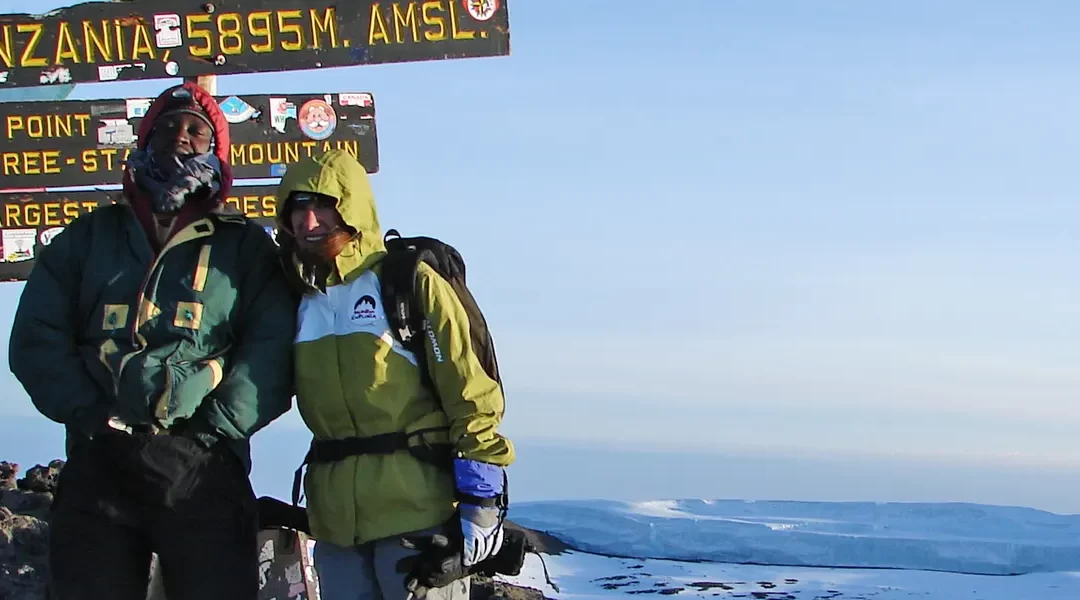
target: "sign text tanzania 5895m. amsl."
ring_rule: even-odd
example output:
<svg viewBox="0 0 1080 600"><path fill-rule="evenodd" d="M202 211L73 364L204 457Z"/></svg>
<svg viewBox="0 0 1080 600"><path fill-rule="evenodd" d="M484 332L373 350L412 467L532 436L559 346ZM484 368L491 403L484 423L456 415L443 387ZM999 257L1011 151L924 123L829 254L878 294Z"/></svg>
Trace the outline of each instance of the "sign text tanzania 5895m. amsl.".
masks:
<svg viewBox="0 0 1080 600"><path fill-rule="evenodd" d="M137 0L128 2L83 3L43 15L13 14L0 15L0 88L56 84L302 70L344 66L508 55L510 51L507 0L414 0L410 1L338 0Z"/></svg>

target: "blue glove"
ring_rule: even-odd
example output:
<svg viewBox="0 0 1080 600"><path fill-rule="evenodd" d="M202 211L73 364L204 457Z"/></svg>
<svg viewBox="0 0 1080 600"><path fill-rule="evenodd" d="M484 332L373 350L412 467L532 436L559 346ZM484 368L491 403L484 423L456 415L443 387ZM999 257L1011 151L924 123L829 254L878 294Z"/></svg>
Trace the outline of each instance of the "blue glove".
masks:
<svg viewBox="0 0 1080 600"><path fill-rule="evenodd" d="M502 546L504 538L503 522L505 506L482 506L478 503L485 500L496 500L504 494L505 473L502 467L481 462L458 458L454 462L455 480L459 501L459 509L463 539L462 561L465 567L474 565L498 553Z"/></svg>

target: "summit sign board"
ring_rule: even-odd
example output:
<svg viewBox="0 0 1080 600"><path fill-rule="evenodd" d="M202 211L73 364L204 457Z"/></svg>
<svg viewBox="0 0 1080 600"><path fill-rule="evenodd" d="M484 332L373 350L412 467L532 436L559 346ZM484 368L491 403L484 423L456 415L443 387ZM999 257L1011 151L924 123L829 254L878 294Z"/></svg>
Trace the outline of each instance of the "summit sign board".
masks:
<svg viewBox="0 0 1080 600"><path fill-rule="evenodd" d="M0 14L0 88L304 70L360 65L501 56L510 54L508 0L414 0L410 1L338 0L217 0L137 0L122 2L87 2L41 14Z"/></svg>
<svg viewBox="0 0 1080 600"><path fill-rule="evenodd" d="M153 98L115 98L91 100L38 101L5 103L0 114L0 191L21 191L67 186L95 186L121 183L125 161L138 144L137 133ZM292 163L332 149L342 149L353 155L371 175L380 171L374 95L367 92L346 93L302 93L219 96L215 98L230 125L231 144L229 161L236 179L281 177Z"/></svg>

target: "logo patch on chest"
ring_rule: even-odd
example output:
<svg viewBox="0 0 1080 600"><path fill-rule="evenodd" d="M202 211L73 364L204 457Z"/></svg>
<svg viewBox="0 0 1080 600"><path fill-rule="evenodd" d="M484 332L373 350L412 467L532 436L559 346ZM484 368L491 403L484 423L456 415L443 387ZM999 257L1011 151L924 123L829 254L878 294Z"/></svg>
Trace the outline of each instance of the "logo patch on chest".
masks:
<svg viewBox="0 0 1080 600"><path fill-rule="evenodd" d="M353 307L353 312L350 320L355 323L366 324L373 323L377 318L376 305L376 301L372 295L365 294L356 301Z"/></svg>

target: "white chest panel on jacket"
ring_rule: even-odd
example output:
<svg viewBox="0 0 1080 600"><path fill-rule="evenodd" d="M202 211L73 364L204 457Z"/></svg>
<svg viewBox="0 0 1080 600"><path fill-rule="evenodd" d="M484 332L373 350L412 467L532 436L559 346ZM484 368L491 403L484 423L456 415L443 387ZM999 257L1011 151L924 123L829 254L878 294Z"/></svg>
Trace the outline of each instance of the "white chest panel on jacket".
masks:
<svg viewBox="0 0 1080 600"><path fill-rule="evenodd" d="M321 292L305 295L299 306L296 344L311 342L330 336L345 336L357 334L371 335L381 339L397 353L415 365L418 361L413 353L407 350L392 334L381 298L381 286L374 272L368 271L348 284L328 287L325 294Z"/></svg>

